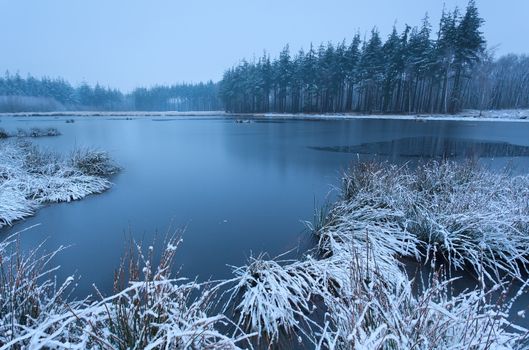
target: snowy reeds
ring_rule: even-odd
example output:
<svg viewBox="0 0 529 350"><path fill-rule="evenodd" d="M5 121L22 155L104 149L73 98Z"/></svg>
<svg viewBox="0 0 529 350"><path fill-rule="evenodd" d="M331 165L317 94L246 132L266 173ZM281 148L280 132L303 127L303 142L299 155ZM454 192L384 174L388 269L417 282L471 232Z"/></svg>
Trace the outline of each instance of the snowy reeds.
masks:
<svg viewBox="0 0 529 350"><path fill-rule="evenodd" d="M403 272L387 280L376 266L370 266L354 255L349 257L342 257L343 268L348 270L349 274L348 280L344 281L340 294L335 297L324 293L325 305L327 309L317 349L520 349L529 345L527 330L511 323L508 319L513 300L507 300L506 292L496 295L497 291L506 286L498 286L487 291L478 288L457 294L452 293L451 284L456 280L446 278L442 273L434 271L425 285L415 292L418 282L411 279ZM520 293L527 289L523 286Z"/></svg>
<svg viewBox="0 0 529 350"><path fill-rule="evenodd" d="M524 282L515 296L521 295L527 288L526 276L528 177L491 173L473 164L439 163L433 162L414 168L384 164L362 164L344 176L343 196L313 229L319 239L318 249L297 261L268 260L261 257L250 259L248 265L234 269L235 277L228 304L236 313L235 319L239 327L258 333L270 346L278 345L283 334L298 338L310 349L513 349L527 346L528 331L507 321L513 304L505 278ZM453 294L453 277L444 272L462 269L470 265L479 282L474 289ZM427 282L410 279L401 262L403 257L415 259L431 272Z"/></svg>
<svg viewBox="0 0 529 350"><path fill-rule="evenodd" d="M318 280L323 276L315 275L311 269L307 268L307 261L285 261L267 260L262 256L251 258L248 265L234 268L234 285L226 292L229 296L225 309L231 307L238 326L243 329L257 333L265 343L275 343L279 341L281 336L287 335L298 339L297 334L303 334L310 339L313 327L318 325L308 317L316 308L313 298L319 285Z"/></svg>
<svg viewBox="0 0 529 350"><path fill-rule="evenodd" d="M71 166L86 175L106 177L116 174L120 170L112 160L107 152L91 149L84 149L78 148L71 152L69 158L69 162Z"/></svg>
<svg viewBox="0 0 529 350"><path fill-rule="evenodd" d="M529 332L510 322L514 301L527 290L527 249L528 177L491 173L473 164L442 163L432 162L415 168L385 164L362 164L344 176L343 196L328 212L314 230L319 240L317 248L297 260L266 259L263 255L250 259L247 265L234 268L234 277L230 280L204 283L173 277L171 266L180 239L173 235L163 244L164 250L157 264L153 248L134 244L116 274L115 293L107 297L96 291L97 298L67 303L56 291L65 291L51 282L35 282L40 273L21 273L24 286L16 312L4 306L0 327L11 330L0 341L0 349L13 347L69 349L235 349L239 347L280 347L285 336L307 349L526 349L529 345ZM478 279L475 288L454 293L455 271L470 267ZM34 173L46 174L58 171L54 161L43 161L38 152L18 161L31 163ZM402 262L403 257L414 259L429 273L413 279L408 276ZM5 288L12 296L17 290L17 278L9 278ZM42 264L24 264L22 271L50 271L38 267ZM103 157L95 155L86 163L98 164ZM12 167L0 171L4 179L11 175ZM97 164L96 173L114 173ZM0 245L0 257L7 257L4 245ZM79 162L69 160L70 168ZM30 305L40 305L36 312Z"/></svg>
<svg viewBox="0 0 529 350"><path fill-rule="evenodd" d="M15 221L33 214L36 209L42 204L77 200L85 197L90 194L103 192L111 186L108 177L120 169L105 152L94 150L76 150L67 158L51 152L42 150L26 141L18 141L0 141L0 227L11 224Z"/></svg>
<svg viewBox="0 0 529 350"><path fill-rule="evenodd" d="M363 164L352 169L344 178L343 200L338 203L329 216L329 228L321 232L324 239L333 229L344 233L344 228L336 228L335 216L353 228L359 212L368 211L373 212L367 222L375 221L377 225L389 225L395 228L394 232L388 232L385 240L392 240L403 235L414 237L408 243L418 242L417 248L423 250L426 259L430 259L434 250L442 254L453 269L460 270L470 267L476 275L483 273L488 280L500 281L505 275L522 280L529 260L529 175L511 176L506 172L494 173L471 163L459 163L446 161L422 164L415 168L386 164Z"/></svg>
<svg viewBox="0 0 529 350"><path fill-rule="evenodd" d="M53 257L63 249L62 247L50 253L42 253L41 246L23 255L18 246L17 233L0 242L0 349L19 349L23 342L14 340L21 336L25 339L32 337L39 328L46 320L67 311L60 299L73 280L69 278L60 286L52 279L55 269L49 264Z"/></svg>
<svg viewBox="0 0 529 350"><path fill-rule="evenodd" d="M57 136L61 135L61 134L58 129L51 127L47 128L43 128L33 127L28 130L23 129L18 127L16 135L18 137L36 137L53 136Z"/></svg>
<svg viewBox="0 0 529 350"><path fill-rule="evenodd" d="M30 137L34 138L38 137L53 136L57 136L61 135L60 131L56 128L52 127L42 128L37 127L33 127L29 129L18 128L15 133L6 131L4 128L0 128L0 139L5 139L9 137L27 138Z"/></svg>
<svg viewBox="0 0 529 350"><path fill-rule="evenodd" d="M42 281L43 277L49 276L49 269L43 275L41 266L47 266L52 255L38 258L32 252L27 259L19 253L9 254L6 249L13 241L0 245L0 256L9 258L9 279L1 279L3 289L0 299L3 303L0 312L0 349L23 348L84 349L237 349L250 346L247 342L249 336L232 325L232 332L220 331L232 323L223 315L211 311L219 286L212 283L199 283L171 276L174 254L180 241L177 236L172 236L166 241L160 260L155 259L153 248L135 244L115 275L116 292L108 297L103 296L96 288L97 300L90 298L76 302L69 302L61 297L72 278L67 279L67 283L58 288L49 280Z"/></svg>
<svg viewBox="0 0 529 350"><path fill-rule="evenodd" d="M450 279L442 273L443 269L435 270L436 262L431 262L432 272L426 282L410 279L400 265L395 255L384 257L386 263L393 259L396 269L390 273L378 264L380 253L367 245L357 252L355 248L341 250L330 257L317 259L310 255L298 261L282 261L267 260L260 257L250 259L249 264L235 269L234 286L229 290L230 296L226 307L234 310L234 320L241 329L259 334L256 341L270 347L281 347L284 336L300 343L303 348L326 349L520 349L528 345L528 331L508 321L514 300L509 298L508 286L503 284L487 289L479 287L456 294L452 293L452 284L457 278ZM518 297L528 289L526 283L514 295ZM381 254L388 254L384 248Z"/></svg>

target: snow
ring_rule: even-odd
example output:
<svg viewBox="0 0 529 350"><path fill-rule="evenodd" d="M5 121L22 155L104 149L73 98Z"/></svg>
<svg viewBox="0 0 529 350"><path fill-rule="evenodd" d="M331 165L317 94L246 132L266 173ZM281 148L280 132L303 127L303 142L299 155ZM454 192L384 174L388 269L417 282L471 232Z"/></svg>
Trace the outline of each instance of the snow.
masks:
<svg viewBox="0 0 529 350"><path fill-rule="evenodd" d="M0 267L9 273L0 274L0 350L12 347L70 349L127 348L132 342L138 348L183 348L233 349L259 347L281 347L281 339L286 333L305 348L324 349L505 349L528 348L527 330L509 321L508 314L524 315L524 311L512 310L515 300L528 289L529 213L529 175L513 176L507 173L492 173L471 164L431 162L414 169L386 164L362 164L344 175L342 195L319 224L311 226L318 240L317 248L297 260L270 259L265 254L250 258L246 265L233 268L233 279L203 283L171 276L172 261L182 240L175 236L164 242L165 249L158 264L153 260L154 246L133 243L134 253L124 260L116 276L131 275L128 281L115 280L123 288L106 297L96 289L99 298L68 302L61 296L76 279L70 276L59 288L50 278L55 270L47 265L60 250L39 258L38 249L23 257L17 251L15 237L0 243ZM38 205L52 198L60 200L59 188L46 193L49 176L64 186L63 177L74 176L73 185L65 187L69 197L79 185L76 176L98 177L79 173L71 161L40 152L28 144L4 143L0 147L2 184L22 177L30 182L6 186L12 208L25 208L26 201ZM454 294L452 271L469 266L482 282L473 289ZM401 263L401 257L408 257L431 269L428 276L410 279ZM521 285L512 298L505 298L515 278ZM113 173L116 169L99 165L96 172ZM450 264L451 270L438 269L439 264ZM100 162L101 156L90 156L91 162ZM37 187L37 194L25 196ZM39 305L34 313L30 305Z"/></svg>
<svg viewBox="0 0 529 350"><path fill-rule="evenodd" d="M238 329L231 332L222 332L218 329L232 323L225 315L210 312L218 288L207 283L201 284L166 276L168 265L172 264L173 250L165 251L159 265L144 280L130 279L124 289L106 297L96 290L100 300L89 298L79 301L66 301L61 298L64 288L57 289L51 280L37 282L37 278L50 278L49 255L44 260L37 258L37 251L24 256L14 249L17 240L13 237L0 244L0 255L5 259L21 262L16 267L12 263L5 272L12 273L12 278L4 279L5 274L0 276L0 349L21 348L34 349L46 347L54 349L100 349L129 348L131 343L142 349L174 348L183 349L240 349L247 339L255 334L247 334ZM140 260L130 260L130 274L136 269L152 268ZM177 246L179 241L173 236L166 245L172 247ZM143 252L140 245L137 255L142 256ZM39 307L27 317L33 306ZM69 277L63 286L74 280Z"/></svg>
<svg viewBox="0 0 529 350"><path fill-rule="evenodd" d="M229 305L233 305L238 315L237 324L242 328L257 332L273 343L277 342L282 331L304 335L309 343L305 346L318 349L427 348L470 349L509 349L526 346L526 330L511 323L508 319L515 298L527 290L528 211L529 176L511 177L505 174L493 174L481 169L454 163L429 163L415 171L384 164L367 164L344 176L343 199L337 202L319 227L312 227L319 238L318 251L298 261L279 261L266 259L262 256L250 259L248 265L235 268L235 286L230 289ZM459 294L452 294L452 283L456 280L437 269L439 252L444 252L446 261L454 269L462 269L465 263L474 268L483 284ZM425 281L415 281L408 276L399 260L403 255L431 266L431 272ZM524 282L513 299L502 301L503 295L495 297L496 290L505 291L511 287L512 277ZM323 322L317 322L311 314L323 305L326 312ZM485 288L485 280L493 287Z"/></svg>
<svg viewBox="0 0 529 350"><path fill-rule="evenodd" d="M91 194L100 193L110 188L111 183L107 178L119 170L106 153L98 150L85 150L79 149L73 152L67 158L47 151L43 151L28 141L18 140L14 141L0 140L0 228L6 225L12 225L14 221L33 215L37 208L46 203L67 202L81 199Z"/></svg>
<svg viewBox="0 0 529 350"><path fill-rule="evenodd" d="M38 112L0 113L0 117L4 116L19 117L70 117L74 116L85 117L133 117L137 118L146 117L160 117L160 121L168 117L213 117L224 118L235 117L238 122L249 123L253 118L278 119L339 120L356 119L376 119L425 121L432 120L475 121L492 122L490 121L529 122L529 109L508 109L506 110L465 110L457 114L452 115L446 114L412 114L408 115L402 114L376 114L340 113L313 114L273 113L233 113L222 111L191 111L187 112L171 111L74 111ZM237 119L243 117L247 119Z"/></svg>
<svg viewBox="0 0 529 350"><path fill-rule="evenodd" d="M55 112L26 112L8 113L6 112L0 113L0 116L29 117L69 117L73 116L90 117L95 117L99 116L104 117L178 117L193 116L200 117L223 116L227 113L223 111L189 111L185 112L177 111L57 111Z"/></svg>
<svg viewBox="0 0 529 350"><path fill-rule="evenodd" d="M360 119L377 119L398 120L433 121L437 120L460 121L500 122L529 122L529 110L525 109L513 110L488 110L484 111L472 110L466 110L455 115L441 114L426 114L404 115L378 114L331 114L308 114L270 113L248 114L237 114L237 116L277 119L337 120Z"/></svg>

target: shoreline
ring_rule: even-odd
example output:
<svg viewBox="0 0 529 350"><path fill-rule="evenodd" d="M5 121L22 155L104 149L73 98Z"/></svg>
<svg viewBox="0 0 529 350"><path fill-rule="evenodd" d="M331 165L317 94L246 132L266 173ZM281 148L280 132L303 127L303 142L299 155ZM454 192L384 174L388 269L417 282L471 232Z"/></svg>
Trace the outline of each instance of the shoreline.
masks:
<svg viewBox="0 0 529 350"><path fill-rule="evenodd" d="M412 120L425 122L426 121L473 121L496 122L500 121L505 122L529 122L529 109L514 109L512 110L496 110L484 111L472 110L466 110L454 115L450 114L372 114L352 113L320 114L313 114L275 113L242 113L226 114L240 117L288 120L386 120Z"/></svg>
<svg viewBox="0 0 529 350"><path fill-rule="evenodd" d="M114 344L121 334L130 334L129 343L178 344L193 339L194 348L230 349L257 348L262 343L271 348L288 345L319 349L374 348L373 344L386 344L392 348L407 348L411 342L422 348L435 342L447 348L464 347L518 349L527 345L527 330L519 323L526 309L513 306L514 300L527 291L527 249L529 241L515 226L518 222L526 223L527 214L518 210L527 197L528 176L513 179L452 162L429 164L418 170L381 164L364 164L344 174L341 197L308 226L316 241L315 247L296 259L269 258L265 255L250 256L246 264L232 267L232 278L203 282L172 275L175 254L182 242L181 231L170 232L163 242L160 261L151 264L152 247L133 242L113 279L119 289L106 297L90 295L83 299L61 299L75 284L77 276L69 276L57 291L44 292L52 285L55 268L46 265L63 247L41 258L37 254L39 247L27 257L16 250L16 236L0 243L0 255L8 260L29 261L29 273L22 269L13 272L24 276L22 287L14 288L14 279L7 282L7 300L18 301L7 305L7 316L0 314L0 324L14 324L15 332L3 337L0 331L0 349L15 346L31 348L51 344L62 348L84 347L88 344ZM469 266L481 283L453 294L454 282L459 278L449 273L466 270ZM409 275L399 258L415 260L427 275L420 281ZM27 323L25 313L30 298L35 298L43 306ZM511 287L511 281L523 283L510 294L502 294L506 299L495 298L493 292L507 293ZM130 300L157 301L153 303L135 303ZM148 338L137 338L136 334L149 334ZM495 215L497 208L503 208L501 215ZM139 331L130 332L136 325L140 325ZM509 279L493 272L502 271ZM39 259L47 261L42 265L37 264Z"/></svg>
<svg viewBox="0 0 529 350"><path fill-rule="evenodd" d="M171 111L149 111L147 112L131 111L59 111L57 112L0 112L0 117L72 117L76 116L81 117L166 117L187 116L204 117L219 116L223 117L229 114L223 111L191 111L187 112Z"/></svg>
<svg viewBox="0 0 529 350"><path fill-rule="evenodd" d="M291 113L233 113L222 111L188 111L184 112L176 111L72 111L46 112L18 112L12 113L4 112L0 113L0 117L71 117L75 116L82 117L212 117L242 119L291 120L370 120L412 120L425 122L428 121L472 121L495 122L529 122L529 109L509 109L507 110L489 110L485 111L473 110L465 110L457 114L376 114L348 113L329 113L323 114Z"/></svg>

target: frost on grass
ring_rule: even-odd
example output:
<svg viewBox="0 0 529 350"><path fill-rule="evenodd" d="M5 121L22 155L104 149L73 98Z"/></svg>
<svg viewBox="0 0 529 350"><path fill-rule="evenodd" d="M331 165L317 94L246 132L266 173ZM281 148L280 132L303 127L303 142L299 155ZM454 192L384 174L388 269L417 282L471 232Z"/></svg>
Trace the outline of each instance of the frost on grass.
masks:
<svg viewBox="0 0 529 350"><path fill-rule="evenodd" d="M488 291L478 288L458 294L452 294L450 285L454 281L439 273L431 273L427 287L420 288L418 292L413 291L416 283L403 272L388 279L375 267L370 267L353 257L353 261L349 262L349 279L345 280L339 297L326 296L324 299L327 310L317 349L521 349L527 346L527 330L513 324L507 319L513 304L505 301L506 295L495 296L495 288Z"/></svg>
<svg viewBox="0 0 529 350"><path fill-rule="evenodd" d="M45 128L32 127L34 128L26 129L19 128L14 132L9 132L2 128L0 128L0 139L5 139L9 137L16 137L20 138L33 137L57 136L61 135L60 131L56 128L51 127Z"/></svg>
<svg viewBox="0 0 529 350"><path fill-rule="evenodd" d="M521 280L527 268L529 252L529 176L512 176L507 172L493 173L470 163L442 162L432 162L420 165L415 169L387 164L363 164L351 170L344 178L343 200L338 203L329 216L329 228L323 231L322 240L337 226L333 222L335 216L349 223L354 222L358 211L370 210L381 217L376 222L383 225L392 225L400 233L388 232L386 240L393 240L400 235L410 235L415 239L417 248L425 253L425 259L431 258L434 251L442 254L452 268L458 270L470 267L477 276L482 271L489 280L499 281L505 274Z"/></svg>
<svg viewBox="0 0 529 350"><path fill-rule="evenodd" d="M26 256L17 251L7 249L16 241L10 240L0 245L0 255L4 258L0 266L4 273L0 275L0 349L22 348L85 349L238 349L245 344L249 336L232 325L228 318L211 310L218 286L210 283L198 283L180 278L174 278L171 274L172 263L179 238L172 235L167 241L159 262L154 258L153 249L144 250L141 245L134 245L115 275L115 293L105 298L96 288L97 298L89 298L71 303L62 297L74 279L69 277L61 287L46 279L53 270L48 267L52 254L39 258L35 251ZM224 331L230 324L234 330L230 332Z"/></svg>
<svg viewBox="0 0 529 350"><path fill-rule="evenodd" d="M62 248L48 254L43 253L40 246L24 255L19 252L16 236L15 234L0 243L0 349L9 349L16 348L24 342L11 342L20 336L27 340L32 337L40 325L45 323L47 319L67 311L65 307L60 301L61 296L72 280L68 279L64 284L58 286L52 278L55 269L49 266L50 261Z"/></svg>
<svg viewBox="0 0 529 350"><path fill-rule="evenodd" d="M528 177L491 173L471 164L445 163L424 164L415 169L384 164L363 164L344 176L343 196L322 219L311 227L318 237L318 249L301 260L281 262L262 258L251 259L246 266L235 268L235 284L232 288L228 304L235 310L237 323L243 329L256 332L271 345L277 345L282 334L299 337L307 348L328 349L513 349L528 347L528 331L509 322L508 318L514 301L508 293L510 286L503 277L523 282L516 296L527 290L526 258L528 246ZM470 267L481 282L473 289L458 293L453 293L451 271ZM430 276L423 282L408 277L401 262L402 257L414 259L429 266ZM323 319L317 317L318 311L325 313Z"/></svg>
<svg viewBox="0 0 529 350"><path fill-rule="evenodd" d="M15 221L33 214L39 206L48 203L71 201L83 198L90 194L103 192L112 185L107 177L118 172L119 168L105 152L87 149L74 151L70 156L66 157L41 149L26 141L5 141L0 141L0 227L11 224Z"/></svg>
<svg viewBox="0 0 529 350"><path fill-rule="evenodd" d="M262 337L272 342L277 342L285 331L291 335L295 332L304 333L311 330L314 323L308 316L316 307L311 297L321 277L313 274L306 267L306 263L295 261L288 262L271 260L267 260L260 256L250 259L249 265L234 268L235 284L227 291L229 298L226 307L230 306L234 307L233 312L239 327L257 332Z"/></svg>
<svg viewBox="0 0 529 350"><path fill-rule="evenodd" d="M224 281L202 283L172 277L170 266L180 240L174 237L168 240L159 263L155 263L153 245L144 250L136 243L116 274L115 294L74 302L65 302L56 291L65 289L50 282L38 282L34 276L46 276L47 258L34 265L37 254L30 259L13 258L0 245L0 256L17 267L11 278L2 281L4 299L0 311L0 350L12 347L70 349L203 349L228 349L260 347L281 348L282 337L289 337L305 348L330 349L528 349L529 335L527 330L510 322L508 315L525 310L513 310L514 301L528 288L526 265L527 233L527 178L493 174L469 164L430 163L414 169L383 164L364 164L353 170L344 177L343 196L313 229L318 238L318 248L297 260L273 260L260 256L250 259L247 265L234 268L234 278ZM452 271L470 266L480 282L474 289L454 293ZM401 262L402 257L415 259L430 271L427 277L409 278ZM41 163L36 156L34 162L47 168L54 162ZM504 276L517 282L518 286L504 281Z"/></svg>

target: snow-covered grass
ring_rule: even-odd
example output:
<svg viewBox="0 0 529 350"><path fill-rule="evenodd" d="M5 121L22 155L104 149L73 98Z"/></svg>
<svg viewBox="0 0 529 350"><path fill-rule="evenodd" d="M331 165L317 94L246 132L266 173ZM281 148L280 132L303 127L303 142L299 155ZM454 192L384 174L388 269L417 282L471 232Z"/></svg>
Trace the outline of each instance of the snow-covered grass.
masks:
<svg viewBox="0 0 529 350"><path fill-rule="evenodd" d="M407 251L395 252L401 255L409 255L409 249L424 251L426 260L431 258L434 250L443 255L453 269L460 270L470 267L477 276L483 272L488 279L498 281L506 274L517 279L523 279L529 262L529 175L511 176L507 171L495 173L482 168L478 164L443 161L421 164L416 168L377 163L359 165L344 176L343 200L336 205L329 215L328 228L322 232L322 241L335 231L342 233L347 231L335 220L341 220L345 226L353 228L362 212L370 212L370 217L360 217L360 222L393 227L394 231L385 230L386 241L405 235L408 239L405 244L397 245L400 249L406 247ZM366 227L371 232L377 231Z"/></svg>
<svg viewBox="0 0 529 350"><path fill-rule="evenodd" d="M366 246L362 252L352 250L348 253L319 259L310 256L298 261L272 261L259 257L251 260L248 266L236 268L235 278L225 281L199 283L172 276L173 258L181 240L175 234L165 242L161 258L155 259L154 248L135 243L115 274L115 293L105 297L96 289L96 297L77 301L68 301L67 292L75 280L72 276L61 285L49 279L54 270L49 263L58 251L40 257L36 251L24 256L16 247L15 237L0 245L0 289L0 349L23 348L82 349L228 349L251 348L258 342L263 346L277 347L285 331L305 348L326 349L521 349L527 346L527 331L506 321L514 300L506 300L506 294L495 295L502 285L487 291L479 288L456 295L451 295L450 280L435 271L419 294L413 292L417 284L401 270L389 276L376 264L379 252ZM224 311L219 313L216 305L223 295L229 295ZM231 309L240 315L231 321L226 311ZM318 310L323 314L322 320L313 316Z"/></svg>
<svg viewBox="0 0 529 350"><path fill-rule="evenodd" d="M223 111L56 111L54 112L4 112L0 113L0 116L32 117L42 116L53 117L69 117L73 116L92 117L107 117L111 116L120 117L168 117L189 116L204 117L219 116L223 116L227 113Z"/></svg>
<svg viewBox="0 0 529 350"><path fill-rule="evenodd" d="M452 295L452 279L433 269L435 262L431 264L433 272L426 283L410 279L403 269L396 268L392 271L382 269L377 262L381 258L399 267L397 256L380 256L387 254L387 250L366 246L360 251L342 249L335 255L318 259L313 256L308 256L302 260L278 262L259 258L251 259L247 266L236 268L236 284L230 291L229 305L235 309L235 319L240 328L259 333L258 341L265 346L281 346L281 336L287 336L300 343L303 348L328 349L522 349L529 345L527 330L511 323L508 319L515 299L507 299L507 285L499 284L489 289L477 288ZM524 284L515 296L519 297L528 287Z"/></svg>
<svg viewBox="0 0 529 350"><path fill-rule="evenodd" d="M511 110L465 110L456 114L384 114L344 113L308 114L300 113L296 114L288 113L266 113L244 114L234 114L239 117L243 116L249 118L255 117L258 118L283 119L320 120L336 120L361 119L417 120L415 121L440 120L471 121L484 121L529 122L529 109L513 109Z"/></svg>
<svg viewBox="0 0 529 350"><path fill-rule="evenodd" d="M61 135L60 131L54 127L42 128L34 127L29 130L18 128L16 132L9 132L2 128L0 128L0 139L5 139L9 137L17 137L21 138L30 137L58 136Z"/></svg>
<svg viewBox="0 0 529 350"><path fill-rule="evenodd" d="M249 335L234 327L232 332L220 332L232 323L223 315L210 312L218 287L209 283L200 283L172 277L171 272L175 251L180 241L177 236L172 236L167 240L160 261L155 264L153 248L135 244L131 255L126 256L115 277L116 293L106 297L97 291L99 299L88 298L74 303L62 298L67 288L74 281L71 277L59 288L50 280L43 281L53 270L48 268L50 259L55 253L39 258L33 253L23 256L19 251L13 252L8 249L16 241L10 240L0 245L0 254L3 258L3 273L0 277L2 292L0 296L0 349L22 348L85 349L238 349L247 342Z"/></svg>
<svg viewBox="0 0 529 350"><path fill-rule="evenodd" d="M529 245L527 241L528 177L512 177L507 174L494 174L472 164L440 163L432 162L415 168L385 164L362 164L344 176L343 196L313 229L319 239L318 249L300 260L292 261L267 260L262 257L250 259L247 266L235 268L235 284L230 291L229 305L236 311L237 324L245 330L257 332L270 344L277 345L282 334L287 334L305 344L306 348L329 349L510 349L529 347L527 330L510 323L509 318L514 300L509 293L510 286L502 277L514 278L523 283L514 296L518 297L527 289L526 252ZM475 288L454 294L453 284L457 278L450 271L471 266L479 282ZM408 276L401 262L402 256L415 259L431 272L426 281L413 279Z"/></svg>
<svg viewBox="0 0 529 350"><path fill-rule="evenodd" d="M451 280L439 273L433 273L426 286L415 292L417 281L410 280L404 272L394 275L389 280L376 266L369 266L354 256L341 256L341 265L350 272L347 280L342 280L342 289L337 297L323 294L327 311L317 349L511 349L524 348L529 345L527 341L527 330L512 324L507 318L512 307L512 300L506 302L505 295L495 296L496 288L489 291L478 288L455 295L451 293ZM374 249L370 254L377 255Z"/></svg>
<svg viewBox="0 0 529 350"><path fill-rule="evenodd" d="M308 316L317 308L311 297L319 285L318 280L324 277L313 274L306 261L285 261L267 260L262 256L251 258L247 266L234 267L235 283L226 293L230 295L225 305L225 312L228 307L232 307L234 316L237 320L237 324L240 328L257 332L264 342L274 343L279 341L281 336L287 334L296 338L296 332L311 337L310 331L316 324Z"/></svg>
<svg viewBox="0 0 529 350"><path fill-rule="evenodd" d="M109 188L111 184L108 178L120 169L105 152L90 149L73 151L69 156L64 157L49 151L42 150L31 143L23 140L11 141L2 140L0 144L0 227L11 224L15 221L33 214L36 209L43 204L76 200L83 198L90 194L103 192Z"/></svg>
<svg viewBox="0 0 529 350"><path fill-rule="evenodd" d="M49 260L56 252L41 259L35 252L26 257L8 249L15 247L13 239L0 245L0 268L7 272L0 275L1 288L0 331L0 350L12 347L70 349L223 349L280 347L285 336L307 349L524 349L529 348L529 334L527 330L510 322L514 301L528 289L527 269L528 177L492 173L471 163L433 162L413 167L385 164L361 164L345 175L342 196L313 229L319 240L317 248L296 260L269 259L262 255L250 259L247 265L233 268L234 276L229 280L201 283L172 276L172 262L181 239L173 234L163 244L162 258L156 259L155 248L134 243L115 275L115 292L106 297L96 289L96 299L69 301L63 297L71 278L61 285L46 280L50 275ZM478 279L475 288L454 293L455 271L470 267ZM410 279L402 263L403 257L417 260L428 273ZM37 156L32 158L32 169L48 168L53 162L42 163ZM89 162L98 164L100 156Z"/></svg>
<svg viewBox="0 0 529 350"><path fill-rule="evenodd" d="M58 129L50 127L44 129L36 127L32 127L34 128L27 130L21 128L17 129L17 132L15 136L20 137L36 137L53 136L57 136L61 135Z"/></svg>
<svg viewBox="0 0 529 350"><path fill-rule="evenodd" d="M56 269L50 266L50 262L56 254L61 251L62 247L53 252L46 254L42 252L40 246L26 254L22 254L18 246L17 233L0 242L0 349L18 348L11 341L21 335L32 336L34 331L48 318L67 311L61 301L61 297L73 280L69 279L59 286L53 279L53 274Z"/></svg>

